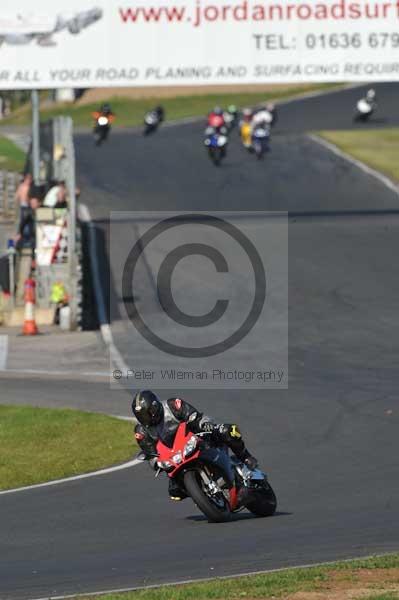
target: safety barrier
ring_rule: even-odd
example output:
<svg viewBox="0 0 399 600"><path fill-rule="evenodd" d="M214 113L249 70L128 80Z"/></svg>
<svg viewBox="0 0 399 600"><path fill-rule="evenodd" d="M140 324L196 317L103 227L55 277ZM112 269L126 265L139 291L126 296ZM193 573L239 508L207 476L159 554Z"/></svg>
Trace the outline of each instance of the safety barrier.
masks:
<svg viewBox="0 0 399 600"><path fill-rule="evenodd" d="M38 313L50 313L54 305L51 294L54 286L62 284L67 292L70 320L70 328L74 329L81 326L83 297L82 286L82 265L80 231L77 225L76 208L75 159L74 153L73 126L71 117L58 117L42 124L40 130L40 167L36 185L43 195L48 189L53 181L65 182L67 207L58 209L46 207L36 209L33 215L35 227L31 227L31 222L24 227L24 231L33 232L32 240L23 237L17 249L15 264L15 286L3 280L3 292L11 287L11 298L6 309L10 312L21 309L24 302L26 309L25 283L33 275L35 282L35 303ZM0 222L12 225L19 219L19 209L15 198L18 181L18 174L0 170ZM33 173L32 147L27 154L25 171ZM10 273L5 273L7 265L3 264L2 280L11 279ZM31 311L33 304L29 302L26 310Z"/></svg>
<svg viewBox="0 0 399 600"><path fill-rule="evenodd" d="M25 310L23 327L22 331L22 335L35 335L39 334L35 318L36 292L35 294L36 283L33 278L29 277L25 282L24 286L24 290Z"/></svg>
<svg viewBox="0 0 399 600"><path fill-rule="evenodd" d="M15 202L15 194L18 183L18 174L14 172L0 170L0 220L5 221L14 221L16 217L16 212L17 208Z"/></svg>

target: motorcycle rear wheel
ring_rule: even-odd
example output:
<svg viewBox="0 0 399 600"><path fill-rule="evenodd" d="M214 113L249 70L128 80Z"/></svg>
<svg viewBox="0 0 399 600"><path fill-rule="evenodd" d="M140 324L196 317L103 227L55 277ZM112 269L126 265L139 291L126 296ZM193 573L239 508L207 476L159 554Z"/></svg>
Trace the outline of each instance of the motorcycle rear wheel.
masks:
<svg viewBox="0 0 399 600"><path fill-rule="evenodd" d="M184 485L189 495L197 506L211 522L226 522L231 520L232 514L228 505L227 500L225 500L223 508L217 506L207 495L202 488L199 473L193 469L184 473Z"/></svg>
<svg viewBox="0 0 399 600"><path fill-rule="evenodd" d="M263 487L250 492L250 500L245 505L248 510L257 516L264 517L271 516L275 513L277 506L277 501L276 496L270 484L266 481Z"/></svg>

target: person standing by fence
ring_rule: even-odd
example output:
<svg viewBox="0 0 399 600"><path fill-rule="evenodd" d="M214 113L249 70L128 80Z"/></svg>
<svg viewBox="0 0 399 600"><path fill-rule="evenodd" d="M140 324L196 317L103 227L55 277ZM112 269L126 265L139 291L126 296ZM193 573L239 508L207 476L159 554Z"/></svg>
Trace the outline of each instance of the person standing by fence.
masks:
<svg viewBox="0 0 399 600"><path fill-rule="evenodd" d="M22 213L24 208L28 208L30 203L29 201L30 195L33 179L31 173L25 173L23 177L18 186L16 190L15 198L16 202L16 206L20 207Z"/></svg>

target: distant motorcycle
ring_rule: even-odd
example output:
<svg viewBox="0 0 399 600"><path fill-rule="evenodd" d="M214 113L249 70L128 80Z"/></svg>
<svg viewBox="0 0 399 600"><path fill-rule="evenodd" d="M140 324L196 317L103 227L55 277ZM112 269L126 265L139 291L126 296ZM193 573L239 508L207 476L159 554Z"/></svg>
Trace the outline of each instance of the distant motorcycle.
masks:
<svg viewBox="0 0 399 600"><path fill-rule="evenodd" d="M225 125L230 132L237 124L238 122L238 112L237 108L233 105L232 105L228 107L228 108L223 114Z"/></svg>
<svg viewBox="0 0 399 600"><path fill-rule="evenodd" d="M95 142L97 146L101 145L107 138L109 134L111 126L111 116L101 115L96 116L96 121L94 127L93 134Z"/></svg>
<svg viewBox="0 0 399 600"><path fill-rule="evenodd" d="M375 104L367 101L367 99L363 98L357 102L355 115L354 116L354 121L361 122L366 122L371 116L374 112L375 108Z"/></svg>
<svg viewBox="0 0 399 600"><path fill-rule="evenodd" d="M215 166L219 166L222 160L226 155L228 141L227 132L224 130L217 130L209 126L205 131L205 137L204 144L208 150L208 154L211 160Z"/></svg>
<svg viewBox="0 0 399 600"><path fill-rule="evenodd" d="M252 132L252 148L254 152L258 159L262 159L264 155L269 149L270 129L264 124L255 126Z"/></svg>
<svg viewBox="0 0 399 600"><path fill-rule="evenodd" d="M269 123L272 128L276 123L278 119L278 115L276 107L273 103L269 102L266 106L266 110L269 114L270 115L270 119Z"/></svg>
<svg viewBox="0 0 399 600"><path fill-rule="evenodd" d="M254 113L251 123L253 128L260 124L265 124L270 127L272 126L275 121L276 117L275 109L271 111L265 108L261 108Z"/></svg>
<svg viewBox="0 0 399 600"><path fill-rule="evenodd" d="M240 131L240 133L241 141L243 145L247 150L251 150L252 146L252 130L251 123L246 121L241 124Z"/></svg>
<svg viewBox="0 0 399 600"><path fill-rule="evenodd" d="M143 133L145 136L150 134L156 131L160 124L164 119L164 111L162 107L158 107L148 112L147 112L144 118L144 129Z"/></svg>

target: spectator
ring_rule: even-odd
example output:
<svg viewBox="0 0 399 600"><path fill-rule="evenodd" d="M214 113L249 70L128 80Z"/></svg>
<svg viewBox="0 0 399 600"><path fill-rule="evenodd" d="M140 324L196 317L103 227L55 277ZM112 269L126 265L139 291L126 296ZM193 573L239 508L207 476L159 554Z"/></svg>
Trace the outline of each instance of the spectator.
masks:
<svg viewBox="0 0 399 600"><path fill-rule="evenodd" d="M60 323L60 311L62 307L68 306L69 298L64 285L62 282L55 282L52 287L51 292L51 301L55 306L54 324L59 325Z"/></svg>
<svg viewBox="0 0 399 600"><path fill-rule="evenodd" d="M67 193L66 186L64 181L63 181L61 182L60 182L58 187L59 187L57 198L57 202L55 208L67 208Z"/></svg>
<svg viewBox="0 0 399 600"><path fill-rule="evenodd" d="M14 239L16 240L18 250L25 247L32 248L32 256L34 253L36 242L36 221L35 217L36 209L40 207L40 202L37 197L31 197L29 207L25 208L23 215L21 215L18 231Z"/></svg>
<svg viewBox="0 0 399 600"><path fill-rule="evenodd" d="M25 173L17 188L15 196L16 203L21 208L29 208L29 200L32 184L33 179L31 173Z"/></svg>
<svg viewBox="0 0 399 600"><path fill-rule="evenodd" d="M66 189L65 182L61 181L52 186L45 196L43 204L45 207L56 208L67 208Z"/></svg>

